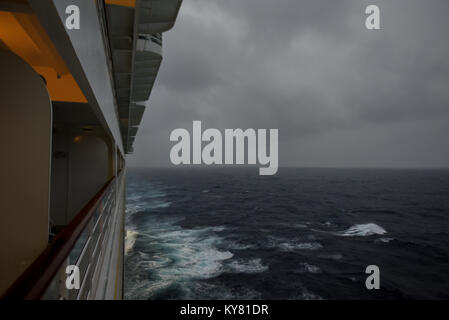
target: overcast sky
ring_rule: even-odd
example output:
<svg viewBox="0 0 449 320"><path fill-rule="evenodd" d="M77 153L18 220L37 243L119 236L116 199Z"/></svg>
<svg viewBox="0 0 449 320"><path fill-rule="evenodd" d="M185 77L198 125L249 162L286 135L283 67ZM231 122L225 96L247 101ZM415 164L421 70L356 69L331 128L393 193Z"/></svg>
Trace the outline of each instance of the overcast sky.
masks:
<svg viewBox="0 0 449 320"><path fill-rule="evenodd" d="M445 0L370 0L184 0L174 29L164 35L164 59L134 146L135 154L128 158L131 166L170 166L169 152L173 144L169 141L170 132L178 127L192 130L192 121L201 120L205 128L248 128L279 129L279 161L281 166L449 167L449 1ZM365 7L370 4L380 5L382 30L370 31L365 28Z"/></svg>

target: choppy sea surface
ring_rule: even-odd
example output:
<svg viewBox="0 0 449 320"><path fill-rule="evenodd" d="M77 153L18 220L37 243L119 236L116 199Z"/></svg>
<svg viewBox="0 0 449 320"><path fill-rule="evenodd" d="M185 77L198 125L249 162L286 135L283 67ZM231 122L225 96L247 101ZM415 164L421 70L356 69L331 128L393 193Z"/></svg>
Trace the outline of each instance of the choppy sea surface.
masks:
<svg viewBox="0 0 449 320"><path fill-rule="evenodd" d="M130 299L438 299L449 298L449 170L324 169L303 169L281 168L276 176L258 176L258 169L226 168L211 169L207 168L139 169L131 168L127 174L127 194L125 278L125 298ZM365 269L368 265L377 265L380 270L380 290L367 290Z"/></svg>

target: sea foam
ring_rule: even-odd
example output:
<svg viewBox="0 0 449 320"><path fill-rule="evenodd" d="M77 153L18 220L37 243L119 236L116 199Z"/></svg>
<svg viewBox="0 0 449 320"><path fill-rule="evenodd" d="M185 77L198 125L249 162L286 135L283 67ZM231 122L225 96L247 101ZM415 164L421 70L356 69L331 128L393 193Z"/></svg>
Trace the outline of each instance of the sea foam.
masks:
<svg viewBox="0 0 449 320"><path fill-rule="evenodd" d="M262 260L259 258L253 258L255 259L245 260L235 260L229 263L228 266L229 267L231 272L238 273L259 273L267 271L270 268L267 266L262 264Z"/></svg>
<svg viewBox="0 0 449 320"><path fill-rule="evenodd" d="M125 255L129 255L128 254L133 248L137 238L138 234L138 232L132 230L128 230L126 231L125 244Z"/></svg>

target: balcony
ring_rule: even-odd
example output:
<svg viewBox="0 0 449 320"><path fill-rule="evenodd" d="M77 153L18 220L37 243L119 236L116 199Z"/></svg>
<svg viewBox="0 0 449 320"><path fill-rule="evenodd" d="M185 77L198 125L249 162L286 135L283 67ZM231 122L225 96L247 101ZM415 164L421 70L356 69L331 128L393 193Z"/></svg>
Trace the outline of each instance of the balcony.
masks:
<svg viewBox="0 0 449 320"><path fill-rule="evenodd" d="M139 34L136 45L136 50L134 58L134 68L132 76L132 85L131 100L132 102L147 101L151 93L162 59L162 34L157 34L153 35L147 34Z"/></svg>
<svg viewBox="0 0 449 320"><path fill-rule="evenodd" d="M183 0L140 0L139 7L139 17L138 32L152 34L164 32L172 28L178 14L182 1Z"/></svg>
<svg viewBox="0 0 449 320"><path fill-rule="evenodd" d="M162 57L162 36L159 32L159 34L153 34L155 35L147 34L139 34L138 37L136 47L137 55L143 55L147 54L150 60L154 55L154 58Z"/></svg>
<svg viewBox="0 0 449 320"><path fill-rule="evenodd" d="M136 122L140 123L142 113L138 113L140 118L136 120L136 115L133 115L132 104L138 103L143 106L150 96L162 59L162 32L167 31L173 27L181 5L182 0L137 0L134 6L119 5L117 1L106 1L107 24L113 63L113 68L123 142L127 153L131 152L134 139L137 129ZM130 117L134 119L129 121Z"/></svg>

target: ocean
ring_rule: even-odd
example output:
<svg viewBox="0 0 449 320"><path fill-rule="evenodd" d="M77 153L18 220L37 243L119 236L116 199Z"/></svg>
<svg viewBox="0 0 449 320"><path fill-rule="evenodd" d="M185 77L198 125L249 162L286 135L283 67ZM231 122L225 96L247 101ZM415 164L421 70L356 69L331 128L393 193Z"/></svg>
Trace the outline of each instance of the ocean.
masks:
<svg viewBox="0 0 449 320"><path fill-rule="evenodd" d="M312 169L280 168L276 176L258 176L258 168L186 168L177 167L166 169L129 169L127 175L126 241L125 270L125 299L445 299L449 298L449 170L349 169ZM380 271L380 290L368 290L365 285L366 269L370 265L377 265Z"/></svg>

